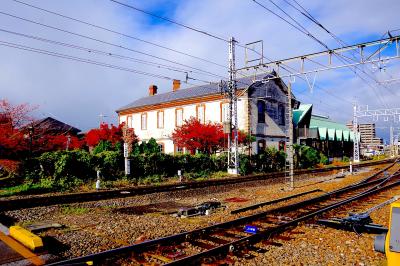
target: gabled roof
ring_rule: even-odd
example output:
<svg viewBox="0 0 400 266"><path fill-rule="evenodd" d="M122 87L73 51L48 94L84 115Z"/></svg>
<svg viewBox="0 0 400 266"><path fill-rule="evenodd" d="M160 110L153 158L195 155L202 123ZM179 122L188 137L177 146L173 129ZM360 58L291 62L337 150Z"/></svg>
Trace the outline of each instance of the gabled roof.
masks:
<svg viewBox="0 0 400 266"><path fill-rule="evenodd" d="M137 99L137 100L116 110L117 113L128 109L141 107L182 100L192 98L207 96L211 95L220 94L221 90L218 83L212 83L210 84L204 85L187 88L158 94ZM244 89L252 85L254 78L259 79L273 75L276 75L274 71L267 75L250 76L237 79L237 85L239 90ZM283 82L279 79L273 79L283 91L287 93L286 87Z"/></svg>
<svg viewBox="0 0 400 266"><path fill-rule="evenodd" d="M33 126L34 128L43 130L49 132L56 132L65 134L69 133L76 134L81 131L81 130L60 121L51 117L47 117L42 119L34 121L33 123L28 126Z"/></svg>

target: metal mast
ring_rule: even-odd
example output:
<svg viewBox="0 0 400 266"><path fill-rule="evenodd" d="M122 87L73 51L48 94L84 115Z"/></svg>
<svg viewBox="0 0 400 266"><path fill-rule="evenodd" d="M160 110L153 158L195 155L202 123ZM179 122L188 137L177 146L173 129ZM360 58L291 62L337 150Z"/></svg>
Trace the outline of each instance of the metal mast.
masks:
<svg viewBox="0 0 400 266"><path fill-rule="evenodd" d="M353 145L354 143L353 152L353 162L356 163L360 162L359 143L358 134L358 130L357 111L357 105L355 102L353 105L353 128L354 140Z"/></svg>
<svg viewBox="0 0 400 266"><path fill-rule="evenodd" d="M292 100L291 102L292 96L291 98L292 92L291 87L291 83L289 80L288 87L288 135L287 156L287 161L289 165L289 172L290 190L294 189L294 180L293 173L294 169L293 156L293 133L292 112Z"/></svg>
<svg viewBox="0 0 400 266"><path fill-rule="evenodd" d="M390 156L393 157L395 156L394 145L394 137L393 126L390 126Z"/></svg>
<svg viewBox="0 0 400 266"><path fill-rule="evenodd" d="M229 90L228 89L229 101L229 120L231 128L231 132L228 136L228 173L237 175L239 173L238 169L239 165L238 154L238 128L237 105L237 88L236 79L235 56L235 39L231 36L229 43L229 80L228 84Z"/></svg>

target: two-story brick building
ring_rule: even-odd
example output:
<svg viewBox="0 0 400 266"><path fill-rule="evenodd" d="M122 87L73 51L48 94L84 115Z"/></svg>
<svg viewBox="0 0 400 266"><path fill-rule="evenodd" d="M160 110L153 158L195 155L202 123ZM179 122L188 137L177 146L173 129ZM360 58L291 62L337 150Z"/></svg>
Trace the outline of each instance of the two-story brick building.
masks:
<svg viewBox="0 0 400 266"><path fill-rule="evenodd" d="M149 86L149 95L120 108L117 111L120 123L124 122L130 127L134 129L140 140L146 141L153 137L158 142L164 153L172 153L181 152L180 148L175 146L171 139L171 135L175 128L181 126L185 120L195 117L203 122L208 121L222 123L227 120L228 100L222 95L218 83L181 89L179 81L174 80L171 92L159 93L156 85ZM285 132L287 128L287 87L281 79L275 79L268 82L253 82L252 77L238 79L238 129L256 136L256 140L250 148L253 153L268 146L278 146L286 141ZM292 101L295 108L298 103L292 94Z"/></svg>

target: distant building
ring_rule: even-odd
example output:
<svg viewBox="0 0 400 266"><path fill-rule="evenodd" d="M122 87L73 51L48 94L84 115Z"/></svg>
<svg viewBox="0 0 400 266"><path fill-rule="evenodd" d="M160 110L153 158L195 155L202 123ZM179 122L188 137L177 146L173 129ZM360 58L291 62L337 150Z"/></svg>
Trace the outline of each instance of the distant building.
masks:
<svg viewBox="0 0 400 266"><path fill-rule="evenodd" d="M359 124L358 127L359 132L360 136L360 149L362 154L370 150L379 150L382 148L383 144L383 139L376 136L376 128L374 123L366 123L364 124ZM353 124L348 122L347 127L352 130L353 128Z"/></svg>
<svg viewBox="0 0 400 266"><path fill-rule="evenodd" d="M48 117L35 121L28 125L23 128L23 131L35 130L34 131L35 134L41 133L39 134L58 135L67 135L76 136L81 130L74 127L51 117Z"/></svg>
<svg viewBox="0 0 400 266"><path fill-rule="evenodd" d="M125 122L129 127L134 129L140 140L146 141L153 137L159 144L162 151L166 153L179 153L185 151L173 143L171 136L175 128L181 126L184 122L192 117L199 119L203 123L207 121L221 123L227 121L228 116L228 100L223 96L217 83L181 89L179 81L175 80L173 84L172 91L158 94L158 87L152 84L149 88L149 96L138 99L131 103L118 109L119 124ZM238 129L255 137L256 141L248 148L250 152L255 153L267 146L283 147L286 140L285 133L288 127L286 119L287 109L287 87L281 79L274 79L267 82L253 82L251 77L238 79ZM298 106L298 102L292 94L292 101L294 106Z"/></svg>

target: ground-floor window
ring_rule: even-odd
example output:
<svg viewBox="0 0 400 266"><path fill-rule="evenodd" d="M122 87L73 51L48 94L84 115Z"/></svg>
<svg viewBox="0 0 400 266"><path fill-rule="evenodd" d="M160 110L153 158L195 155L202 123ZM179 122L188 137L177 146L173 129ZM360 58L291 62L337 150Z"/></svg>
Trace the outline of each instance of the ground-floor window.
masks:
<svg viewBox="0 0 400 266"><path fill-rule="evenodd" d="M285 141L279 141L279 143L278 150L281 151L286 151L286 145Z"/></svg>
<svg viewBox="0 0 400 266"><path fill-rule="evenodd" d="M258 139L257 146L257 152L260 153L260 152L265 150L266 145L266 141L263 139L259 140Z"/></svg>

